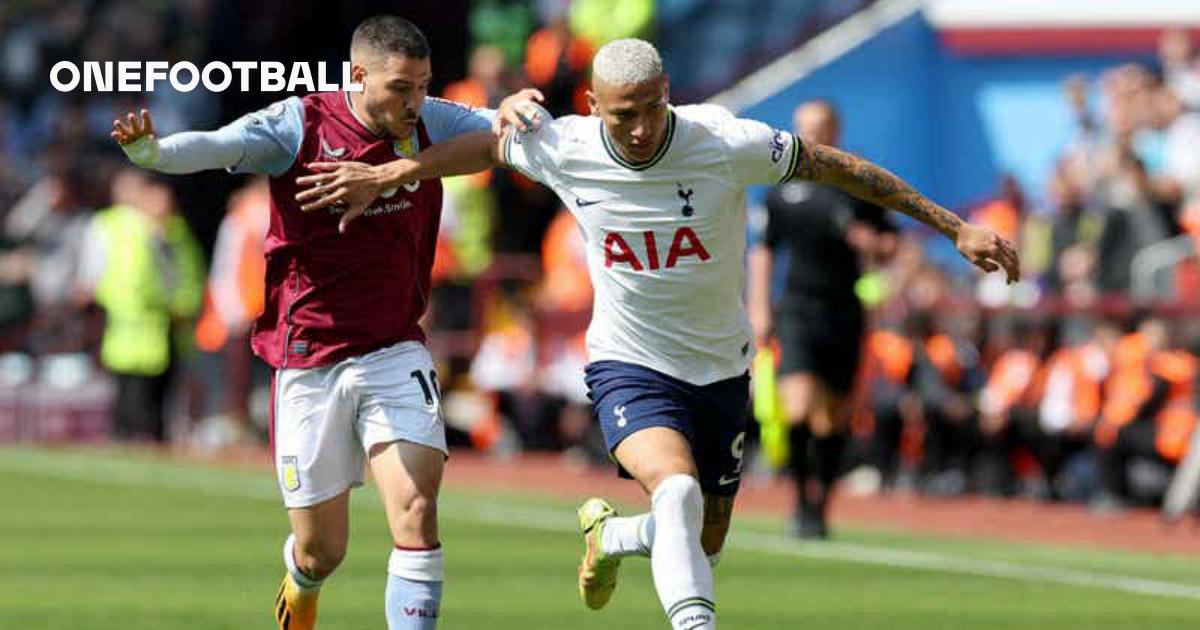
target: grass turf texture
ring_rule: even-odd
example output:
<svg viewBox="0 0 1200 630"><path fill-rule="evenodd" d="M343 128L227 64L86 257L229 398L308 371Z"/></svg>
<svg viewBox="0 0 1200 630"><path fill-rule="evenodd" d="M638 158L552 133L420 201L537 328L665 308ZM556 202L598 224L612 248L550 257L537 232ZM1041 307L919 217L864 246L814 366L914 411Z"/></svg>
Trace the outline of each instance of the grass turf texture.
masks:
<svg viewBox="0 0 1200 630"><path fill-rule="evenodd" d="M273 627L270 607L281 572L280 547L288 526L271 475L263 471L230 470L112 451L0 450L0 629L243 629ZM1200 563L1195 559L913 536L892 532L839 530L835 546L800 546L778 536L778 522L739 518L718 573L718 608L722 627L831 629L1048 628L1194 628L1200 613ZM586 611L575 591L575 569L580 543L572 528L574 506L543 498L447 488L442 506L442 537L446 547L448 580L440 628L657 630L666 627L644 559L626 560L615 600L603 612ZM381 629L385 562L390 546L382 511L371 489L354 493L350 555L322 594L322 630ZM1182 586L1184 596L1153 596L1102 586L1070 585L1033 576L1002 578L972 575L970 571L887 566L843 558L845 549L935 555L986 567L991 563L1069 573L1165 581ZM803 555L826 548L834 558Z"/></svg>

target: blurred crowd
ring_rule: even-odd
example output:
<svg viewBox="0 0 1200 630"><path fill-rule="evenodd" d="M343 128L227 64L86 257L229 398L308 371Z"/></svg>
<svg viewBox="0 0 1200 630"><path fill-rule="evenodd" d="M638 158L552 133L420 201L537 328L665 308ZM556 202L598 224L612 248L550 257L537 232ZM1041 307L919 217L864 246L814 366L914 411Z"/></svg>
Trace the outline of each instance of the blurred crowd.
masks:
<svg viewBox="0 0 1200 630"><path fill-rule="evenodd" d="M1074 129L1057 159L1041 204L1006 176L995 198L967 209L967 214L1013 240L1022 252L1024 281L1009 287L997 276L969 280L932 264L909 240L891 263L865 278L859 296L874 303L875 328L868 336L855 428L859 443L853 458L851 483L865 492L900 487L940 496L976 492L1092 502L1099 509L1158 500L1190 443L1200 399L1195 396L1200 333L1192 315L1200 304L1200 279L1196 246L1200 215L1200 60L1186 32L1164 33L1157 64L1123 64L1095 77L1071 76L1064 81L1064 97L1074 117Z"/></svg>
<svg viewBox="0 0 1200 630"><path fill-rule="evenodd" d="M1154 498L1186 448L1195 419L1196 327L1186 316L1200 295L1195 239L1200 229L1200 60L1185 33L1164 34L1157 63L1118 66L1096 77L1066 77L1063 92L1075 122L1043 194L1028 194L1007 177L993 199L962 210L1019 243L1027 279L1015 286L963 272L928 234L906 228L891 259L874 261L858 290L872 317L857 405L850 483L865 490L908 488L934 494L983 492L1095 501L1099 506ZM231 55L229 40L255 47L237 58L342 60L344 43L312 45L305 22L291 30L265 27L273 11L292 16L289 2L265 0L242 12L224 0L133 2L21 0L0 7L0 438L91 439L111 429L120 438L254 444L266 438L269 374L249 353L246 337L262 299L262 245L267 197L264 181L214 174L166 179L126 169L108 137L113 114L141 105L153 109L160 132L213 127L267 101L204 92L65 96L48 88L48 66L59 59L216 59ZM530 449L561 451L580 462L605 460L583 386L584 342L592 295L578 229L552 193L514 172L500 171L448 180L428 325L445 392L444 406L453 441L502 454ZM521 86L540 88L553 114L586 113L586 79L592 50L615 37L653 37L660 21L699 18L704 2L638 0L482 0L415 17L435 46L438 94L484 108ZM824 23L844 17L846 3L814 3ZM319 18L351 26L358 18L331 8ZM60 423L44 421L57 399Z"/></svg>

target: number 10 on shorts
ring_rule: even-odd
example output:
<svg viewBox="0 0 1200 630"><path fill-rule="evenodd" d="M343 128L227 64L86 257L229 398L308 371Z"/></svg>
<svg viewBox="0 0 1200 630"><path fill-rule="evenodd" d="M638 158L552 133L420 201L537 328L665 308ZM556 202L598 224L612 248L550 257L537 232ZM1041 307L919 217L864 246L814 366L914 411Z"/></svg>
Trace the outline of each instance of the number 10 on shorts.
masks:
<svg viewBox="0 0 1200 630"><path fill-rule="evenodd" d="M411 377L417 380L422 390L426 405L430 407L433 407L440 402L440 387L437 378L436 370L429 370L428 377L422 370L415 370L411 372Z"/></svg>

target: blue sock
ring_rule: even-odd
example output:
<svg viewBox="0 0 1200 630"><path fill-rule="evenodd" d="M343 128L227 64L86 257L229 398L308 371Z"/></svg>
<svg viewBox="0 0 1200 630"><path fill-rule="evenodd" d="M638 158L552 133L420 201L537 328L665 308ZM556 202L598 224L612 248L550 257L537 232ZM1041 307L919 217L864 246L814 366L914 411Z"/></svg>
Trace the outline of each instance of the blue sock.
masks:
<svg viewBox="0 0 1200 630"><path fill-rule="evenodd" d="M389 630L432 630L437 627L443 583L442 552L440 548L419 550L395 549L389 560L389 575L385 594L386 614Z"/></svg>

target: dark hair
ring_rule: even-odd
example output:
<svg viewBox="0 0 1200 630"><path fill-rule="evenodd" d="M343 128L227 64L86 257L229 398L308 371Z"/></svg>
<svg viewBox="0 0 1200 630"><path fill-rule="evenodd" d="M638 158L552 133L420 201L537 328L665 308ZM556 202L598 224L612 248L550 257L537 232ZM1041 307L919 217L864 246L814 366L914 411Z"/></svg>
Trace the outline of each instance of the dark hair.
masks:
<svg viewBox="0 0 1200 630"><path fill-rule="evenodd" d="M417 26L405 19L394 15L381 14L366 19L357 26L352 37L351 50L366 47L373 51L399 54L414 59L424 59L430 56L431 50L427 39Z"/></svg>

